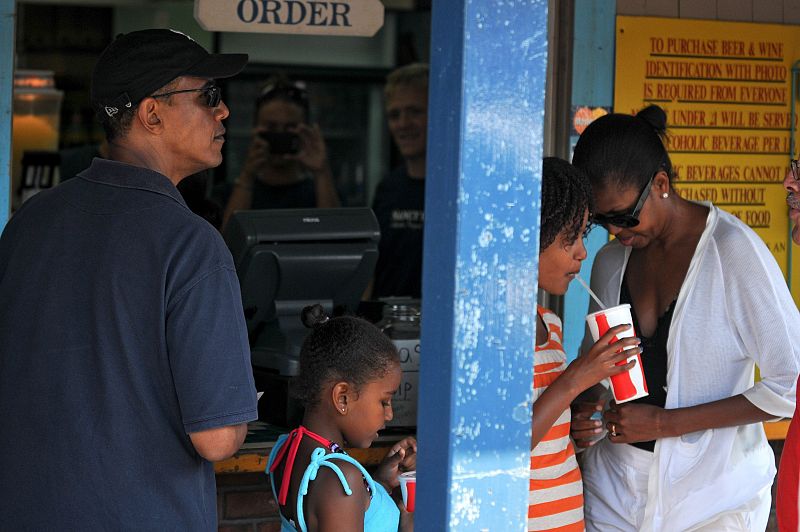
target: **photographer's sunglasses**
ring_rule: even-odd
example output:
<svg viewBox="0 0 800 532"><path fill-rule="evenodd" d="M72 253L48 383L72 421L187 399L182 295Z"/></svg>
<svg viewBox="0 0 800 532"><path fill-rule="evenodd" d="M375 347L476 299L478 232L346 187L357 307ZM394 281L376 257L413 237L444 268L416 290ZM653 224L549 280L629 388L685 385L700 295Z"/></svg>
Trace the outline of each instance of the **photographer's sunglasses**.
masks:
<svg viewBox="0 0 800 532"><path fill-rule="evenodd" d="M258 108L264 103L270 100L281 97L285 98L298 104L307 110L309 105L308 94L304 82L297 82L291 83L277 82L279 83L269 84L263 88L256 100L256 107Z"/></svg>
<svg viewBox="0 0 800 532"><path fill-rule="evenodd" d="M152 98L158 98L170 96L175 94L193 92L202 92L205 96L206 100L206 104L208 107L215 108L220 104L221 98L221 88L213 84L200 88L171 91L164 93L151 95Z"/></svg>
<svg viewBox="0 0 800 532"><path fill-rule="evenodd" d="M655 173L647 183L641 193L637 202L630 213L626 214L601 214L597 213L593 215L592 219L593 223L607 227L610 225L621 228L628 228L633 227L639 224L639 213L645 202L649 194L653 180L658 172Z"/></svg>

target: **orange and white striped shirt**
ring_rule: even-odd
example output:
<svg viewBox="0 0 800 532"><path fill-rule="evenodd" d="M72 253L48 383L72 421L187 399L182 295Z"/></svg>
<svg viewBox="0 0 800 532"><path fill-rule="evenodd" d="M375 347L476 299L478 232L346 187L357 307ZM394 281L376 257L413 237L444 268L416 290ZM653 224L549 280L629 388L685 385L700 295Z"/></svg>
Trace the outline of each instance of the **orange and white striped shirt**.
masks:
<svg viewBox="0 0 800 532"><path fill-rule="evenodd" d="M540 442L531 452L531 465L529 490L528 531L549 531L568 532L584 530L583 499L583 486L570 435L571 412L568 407L559 417ZM545 344L536 346L534 360L534 403L553 381L563 373L567 365L562 336L562 324L560 318L551 311L539 306L538 312L547 327L548 339Z"/></svg>

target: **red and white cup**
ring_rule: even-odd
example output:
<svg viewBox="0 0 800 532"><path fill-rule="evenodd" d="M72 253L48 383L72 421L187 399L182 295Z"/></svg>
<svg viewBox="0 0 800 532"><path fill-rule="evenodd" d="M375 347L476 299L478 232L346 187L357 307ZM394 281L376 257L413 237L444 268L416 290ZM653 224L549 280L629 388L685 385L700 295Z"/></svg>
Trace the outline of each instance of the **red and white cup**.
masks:
<svg viewBox="0 0 800 532"><path fill-rule="evenodd" d="M399 475L400 484L403 501L407 512L414 512L415 506L416 478L416 471L409 471Z"/></svg>
<svg viewBox="0 0 800 532"><path fill-rule="evenodd" d="M617 365L623 365L635 359L636 364L628 371L610 377L611 387L614 399L618 404L647 396L648 391L641 363L641 357L638 353L630 356L625 360L618 362ZM629 304L623 304L590 314L585 318L595 342L612 327L623 324L631 324L631 328L612 338L611 344L622 338L636 336L632 326L632 318Z"/></svg>

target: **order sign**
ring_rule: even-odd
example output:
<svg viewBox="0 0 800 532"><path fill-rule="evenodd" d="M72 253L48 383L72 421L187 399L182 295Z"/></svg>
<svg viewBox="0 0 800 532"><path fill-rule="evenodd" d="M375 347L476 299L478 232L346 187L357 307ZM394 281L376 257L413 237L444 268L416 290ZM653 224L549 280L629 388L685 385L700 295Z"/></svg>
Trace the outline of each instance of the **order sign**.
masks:
<svg viewBox="0 0 800 532"><path fill-rule="evenodd" d="M800 54L800 34L795 26L637 17L617 17L614 110L631 114L652 103L662 107L668 116L668 148L677 176L674 187L685 199L710 201L744 221L764 240L789 280L795 300L800 304L800 269L794 264L800 253L795 252L789 261L789 219L782 182L789 168L792 121L791 67Z"/></svg>
<svg viewBox="0 0 800 532"><path fill-rule="evenodd" d="M384 6L379 0L305 1L301 0L195 0L194 17L205 30L213 31L344 36L372 36L382 27L384 19Z"/></svg>

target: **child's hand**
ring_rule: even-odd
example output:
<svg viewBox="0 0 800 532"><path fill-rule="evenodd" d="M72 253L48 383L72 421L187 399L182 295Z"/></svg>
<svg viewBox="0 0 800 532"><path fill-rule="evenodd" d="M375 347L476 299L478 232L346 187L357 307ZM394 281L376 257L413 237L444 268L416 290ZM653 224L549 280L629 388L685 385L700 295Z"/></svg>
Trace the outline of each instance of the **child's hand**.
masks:
<svg viewBox="0 0 800 532"><path fill-rule="evenodd" d="M417 443L414 437L408 437L394 444L384 459L378 467L374 476L374 479L382 483L387 489L390 492L399 485L398 476L401 472L412 470L416 468L416 461Z"/></svg>
<svg viewBox="0 0 800 532"><path fill-rule="evenodd" d="M411 471L416 469L417 449L417 442L415 438L409 436L394 444L387 455L387 458L397 454L401 454L401 460L399 466L400 472Z"/></svg>
<svg viewBox="0 0 800 532"><path fill-rule="evenodd" d="M405 506L402 501L398 501L398 507L400 510L400 520L398 530L400 532L413 532L414 524L414 513L410 512L407 512Z"/></svg>
<svg viewBox="0 0 800 532"><path fill-rule="evenodd" d="M575 389L579 393L588 388L609 377L629 370L635 365L635 361L617 366L616 364L633 355L641 353L640 339L635 337L622 338L617 341L610 343L616 335L625 331L632 327L629 323L610 328L592 347L587 354L577 358L568 366L563 376L573 381Z"/></svg>

